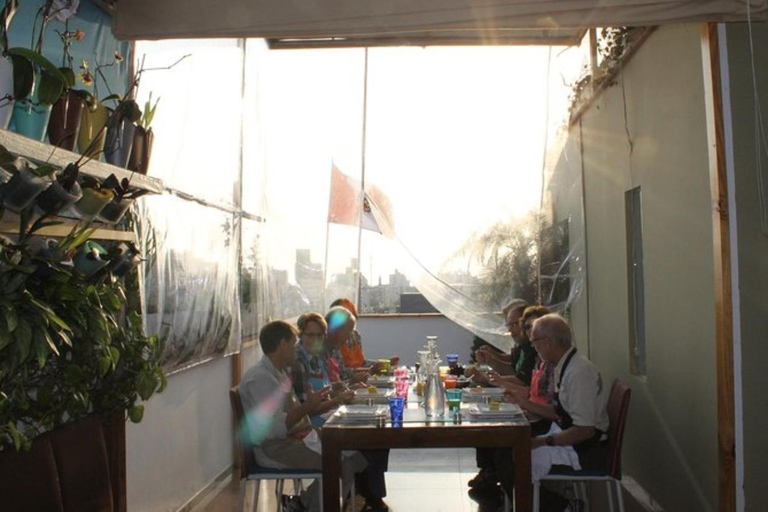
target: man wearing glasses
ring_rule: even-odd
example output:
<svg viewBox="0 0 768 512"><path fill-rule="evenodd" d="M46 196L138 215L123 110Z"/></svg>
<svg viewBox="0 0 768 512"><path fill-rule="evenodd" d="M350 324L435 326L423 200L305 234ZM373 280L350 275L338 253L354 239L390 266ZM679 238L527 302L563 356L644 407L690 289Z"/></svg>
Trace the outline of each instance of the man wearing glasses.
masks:
<svg viewBox="0 0 768 512"><path fill-rule="evenodd" d="M532 439L531 444L533 450L532 463L534 476L542 471L540 465L550 461L543 473L548 472L550 468L559 470L578 469L604 469L607 455L607 433L609 422L606 407L607 393L598 369L572 345L572 335L568 323L558 314L548 314L534 321L531 332L531 342L542 360L555 363L555 395L551 404L533 402L525 391L512 388L505 392L505 400L518 404L527 412L551 420L555 423L549 433ZM509 450L505 456L500 449L495 460L497 473L505 491L511 496L514 486L514 466ZM542 509L557 511L581 511L582 503L568 500L558 494L542 489ZM551 465L555 455L563 455L562 460ZM566 463L569 453L576 455L570 463Z"/></svg>
<svg viewBox="0 0 768 512"><path fill-rule="evenodd" d="M477 353L477 362L489 364L495 370L486 374L477 372L471 375L476 382L483 384L488 384L490 379L496 379L520 386L530 386L532 373L536 364L536 352L529 341L525 331L521 324L523 314L528 305L524 300L514 299L504 309L506 313L506 326L515 343L510 355L498 354L489 346L481 347ZM498 489L499 480L494 467L494 450L487 448L477 448L476 453L476 462L479 469L479 473L468 482L470 489L469 496L482 504L489 504L494 503L500 499L500 493Z"/></svg>

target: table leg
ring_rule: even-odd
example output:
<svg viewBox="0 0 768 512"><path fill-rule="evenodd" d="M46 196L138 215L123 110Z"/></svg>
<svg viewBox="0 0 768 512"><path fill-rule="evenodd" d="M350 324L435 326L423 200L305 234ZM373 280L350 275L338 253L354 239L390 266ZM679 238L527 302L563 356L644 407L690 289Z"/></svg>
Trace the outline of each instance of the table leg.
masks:
<svg viewBox="0 0 768 512"><path fill-rule="evenodd" d="M514 450L515 474L515 512L532 512L532 487L531 464L531 453L530 436L527 436L519 442L515 443Z"/></svg>
<svg viewBox="0 0 768 512"><path fill-rule="evenodd" d="M323 512L339 512L341 507L340 485L341 471L341 451L337 444L325 438L331 436L324 436L322 445L323 489Z"/></svg>

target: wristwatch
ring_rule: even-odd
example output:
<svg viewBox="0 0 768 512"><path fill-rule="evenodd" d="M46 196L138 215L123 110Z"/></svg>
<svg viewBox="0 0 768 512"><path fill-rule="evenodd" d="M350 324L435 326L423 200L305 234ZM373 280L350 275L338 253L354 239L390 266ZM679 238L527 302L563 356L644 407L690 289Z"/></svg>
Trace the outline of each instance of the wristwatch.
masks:
<svg viewBox="0 0 768 512"><path fill-rule="evenodd" d="M545 438L545 444L548 446L555 446L555 440L553 435L550 435Z"/></svg>

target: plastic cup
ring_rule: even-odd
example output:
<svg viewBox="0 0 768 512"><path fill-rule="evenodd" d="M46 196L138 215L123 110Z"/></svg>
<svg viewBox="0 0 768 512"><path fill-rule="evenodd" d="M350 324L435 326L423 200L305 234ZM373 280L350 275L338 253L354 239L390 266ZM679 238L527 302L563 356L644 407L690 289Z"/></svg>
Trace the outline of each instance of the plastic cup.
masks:
<svg viewBox="0 0 768 512"><path fill-rule="evenodd" d="M403 413L405 406L406 401L404 397L395 396L389 398L389 402L391 417L391 421L393 426L397 427L402 426L403 417Z"/></svg>
<svg viewBox="0 0 768 512"><path fill-rule="evenodd" d="M405 398L407 400L408 391L410 386L409 380L400 380L395 382L395 386L396 396Z"/></svg>
<svg viewBox="0 0 768 512"><path fill-rule="evenodd" d="M456 388L458 383L458 379L456 376L450 375L444 379L444 383L445 387L447 390Z"/></svg>
<svg viewBox="0 0 768 512"><path fill-rule="evenodd" d="M449 410L454 412L459 411L461 407L462 391L461 389L447 389L446 392L447 402Z"/></svg>
<svg viewBox="0 0 768 512"><path fill-rule="evenodd" d="M380 364L381 371L380 369L381 374L389 374L390 370L390 367L391 363L389 359L379 359L378 361Z"/></svg>

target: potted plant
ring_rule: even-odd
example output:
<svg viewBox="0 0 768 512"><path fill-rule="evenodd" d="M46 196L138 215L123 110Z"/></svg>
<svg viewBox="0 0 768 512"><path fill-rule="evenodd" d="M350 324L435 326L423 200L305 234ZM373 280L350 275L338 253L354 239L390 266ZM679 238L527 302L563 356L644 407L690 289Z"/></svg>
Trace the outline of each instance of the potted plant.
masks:
<svg viewBox="0 0 768 512"><path fill-rule="evenodd" d="M15 157L8 152L6 148L0 145L0 164L6 172L11 173L11 178L0 186L0 196L3 206L17 212L21 211L29 207L38 195L48 188L51 184L50 176L55 172L55 168L47 164L36 165L26 159Z"/></svg>
<svg viewBox="0 0 768 512"><path fill-rule="evenodd" d="M0 13L0 43L2 46L2 55L0 58L0 129L7 129L10 121L13 110L14 78L13 69L13 63L8 53L8 30L13 19L18 9L18 0L6 0L5 6Z"/></svg>
<svg viewBox="0 0 768 512"><path fill-rule="evenodd" d="M104 148L105 160L109 163L116 166L124 168L127 166L134 143L136 130L136 124L142 117L142 113L134 99L125 99L120 101L110 118L107 124L106 140Z"/></svg>
<svg viewBox="0 0 768 512"><path fill-rule="evenodd" d="M156 102L152 103L152 95L151 92L148 99L145 104L144 109L135 133L133 147L128 165L129 169L144 175L146 175L148 170L154 136L150 125L152 123L160 98L158 98Z"/></svg>
<svg viewBox="0 0 768 512"><path fill-rule="evenodd" d="M56 173L51 185L36 198L36 206L45 214L54 215L76 203L82 197L83 193L77 179L79 174L79 169L77 163L70 163L62 172Z"/></svg>
<svg viewBox="0 0 768 512"><path fill-rule="evenodd" d="M122 280L115 278L107 266L88 276L59 263L58 259L32 254L27 243L17 244L7 240L0 242L0 303L4 313L0 318L0 343L3 353L0 363L0 450L29 448L34 437L66 423L75 422L93 413L105 418L117 410L135 422L142 420L143 407L139 402L164 389L167 381L158 360L163 346L157 337L144 335L139 315L131 312L123 318L126 295ZM74 230L57 244L52 252L66 254L79 250L89 239L94 230L81 228ZM24 239L35 233L31 230Z"/></svg>
<svg viewBox="0 0 768 512"><path fill-rule="evenodd" d="M86 91L74 89L76 79L73 67L73 59L70 51L70 47L73 41L82 41L86 34L81 30L69 30L69 18L65 22L64 31L56 31L62 41L63 49L62 67L59 68L67 81L63 93L57 102L53 105L48 125L48 136L51 144L71 151L75 148L85 105L90 103L91 94ZM85 82L88 80L81 74L79 78Z"/></svg>
<svg viewBox="0 0 768 512"><path fill-rule="evenodd" d="M106 223L114 224L120 221L127 211L132 205L136 199L146 194L147 190L135 189L130 190L130 182L126 177L119 181L113 173L101 185L102 189L111 189L114 193L114 198L108 203L104 207L99 214L98 219Z"/></svg>
<svg viewBox="0 0 768 512"><path fill-rule="evenodd" d="M102 187L101 183L93 177L85 176L82 181L81 186L83 190L82 197L75 203L74 207L83 219L88 220L94 219L102 210L115 196L114 191L109 188Z"/></svg>
<svg viewBox="0 0 768 512"><path fill-rule="evenodd" d="M13 60L14 85L14 108L10 124L17 132L38 140L43 140L49 120L52 105L58 101L69 82L66 76L54 65L42 55L44 36L50 21L55 18L64 20L73 14L76 7L72 7L74 0L48 0L38 11L37 17L40 21L40 29L34 51L24 48L12 48L5 51Z"/></svg>

